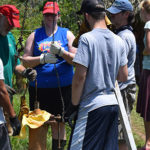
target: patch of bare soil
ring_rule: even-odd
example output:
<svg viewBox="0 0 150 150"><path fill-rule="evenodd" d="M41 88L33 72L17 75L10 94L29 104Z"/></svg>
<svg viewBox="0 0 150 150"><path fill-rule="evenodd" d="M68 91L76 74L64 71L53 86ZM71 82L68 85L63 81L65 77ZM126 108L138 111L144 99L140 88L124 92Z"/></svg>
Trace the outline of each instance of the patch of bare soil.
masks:
<svg viewBox="0 0 150 150"><path fill-rule="evenodd" d="M137 125L132 122L132 128L133 132L135 132L140 138L141 136L141 139L145 141L145 133L137 126L135 126Z"/></svg>

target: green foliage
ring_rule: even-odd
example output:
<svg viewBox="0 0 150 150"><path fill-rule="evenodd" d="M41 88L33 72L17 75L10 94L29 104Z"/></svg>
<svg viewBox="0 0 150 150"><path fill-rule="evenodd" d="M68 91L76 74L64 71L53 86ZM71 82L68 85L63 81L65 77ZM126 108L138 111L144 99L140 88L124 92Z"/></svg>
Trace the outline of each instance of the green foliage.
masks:
<svg viewBox="0 0 150 150"><path fill-rule="evenodd" d="M12 4L16 6L20 11L20 21L22 26L24 20L25 19L25 23L23 31L23 36L25 40L29 35L29 34L37 28L41 26L42 22L42 9L46 2L49 1L57 1L59 5L60 9L61 18L58 25L69 28L76 36L79 30L77 21L81 20L81 16L78 16L76 13L80 8L82 0L1 0L0 5L7 4ZM139 1L133 0L131 0L131 1L137 11L138 4L143 0L137 0ZM111 5L114 0L102 0L105 2L106 8L107 8ZM14 31L13 32L16 39L17 40L20 34L19 29L14 29ZM24 19L25 8L26 1L28 1L26 19L25 17Z"/></svg>
<svg viewBox="0 0 150 150"><path fill-rule="evenodd" d="M45 3L50 0L28 0L27 7L27 12L26 9L26 0L2 0L1 5L6 4L12 4L16 6L19 9L20 13L20 21L21 27L20 29L16 29L16 28L12 30L14 36L16 40L17 43L19 38L21 34L21 30L20 32L21 29L23 33L24 44L27 38L30 34L32 32L37 28L39 28L42 24L42 9ZM60 20L58 24L61 26L68 28L76 35L77 35L78 31L78 25L77 23L80 18L80 16L77 16L76 11L80 9L81 0L73 0L75 1L69 0L59 0L56 2L58 2L60 9L60 16L61 14ZM25 22L24 26L23 27L23 22ZM52 1L54 0L51 0Z"/></svg>
<svg viewBox="0 0 150 150"><path fill-rule="evenodd" d="M62 0L64 1L59 1L60 10L61 14L61 20L60 24L61 23L63 27L67 27L68 28L76 35L78 32L78 25L77 23L80 18L80 16L77 16L76 11L78 11L80 9L81 1L82 0L73 0L75 1L67 0Z"/></svg>

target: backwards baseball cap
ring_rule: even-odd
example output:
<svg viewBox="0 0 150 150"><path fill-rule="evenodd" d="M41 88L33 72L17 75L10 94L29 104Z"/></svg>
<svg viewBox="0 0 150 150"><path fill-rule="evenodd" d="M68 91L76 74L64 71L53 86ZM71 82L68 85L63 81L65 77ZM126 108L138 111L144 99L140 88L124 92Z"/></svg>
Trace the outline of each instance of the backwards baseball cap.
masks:
<svg viewBox="0 0 150 150"><path fill-rule="evenodd" d="M44 7L43 10L43 14L49 13L53 14L57 14L60 10L59 11L59 7L57 3L58 2L47 2Z"/></svg>
<svg viewBox="0 0 150 150"><path fill-rule="evenodd" d="M111 7L107 9L107 11L113 14L116 14L121 12L122 11L133 11L133 7L130 1L128 0L115 0Z"/></svg>
<svg viewBox="0 0 150 150"><path fill-rule="evenodd" d="M100 12L105 11L105 7L103 2L100 0L83 0L82 3L80 11L77 12L77 14L81 14L85 12L88 13L96 12Z"/></svg>
<svg viewBox="0 0 150 150"><path fill-rule="evenodd" d="M11 26L20 28L19 17L19 10L13 5L4 5L0 6L0 13L1 13L5 16L7 17L8 21Z"/></svg>

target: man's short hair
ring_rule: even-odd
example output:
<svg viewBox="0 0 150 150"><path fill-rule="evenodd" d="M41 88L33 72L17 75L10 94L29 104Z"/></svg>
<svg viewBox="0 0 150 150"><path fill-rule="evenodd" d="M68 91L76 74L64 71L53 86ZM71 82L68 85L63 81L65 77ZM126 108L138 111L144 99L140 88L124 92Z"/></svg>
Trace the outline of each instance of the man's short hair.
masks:
<svg viewBox="0 0 150 150"><path fill-rule="evenodd" d="M105 7L103 2L100 0L83 0L82 2L80 11L77 12L77 14L87 13L91 14L89 13L100 12L105 11Z"/></svg>
<svg viewBox="0 0 150 150"><path fill-rule="evenodd" d="M105 12L105 7L104 3L100 0L83 0L82 2L80 11L77 12L77 14L87 13L91 15L94 19L104 19L105 15L106 15Z"/></svg>

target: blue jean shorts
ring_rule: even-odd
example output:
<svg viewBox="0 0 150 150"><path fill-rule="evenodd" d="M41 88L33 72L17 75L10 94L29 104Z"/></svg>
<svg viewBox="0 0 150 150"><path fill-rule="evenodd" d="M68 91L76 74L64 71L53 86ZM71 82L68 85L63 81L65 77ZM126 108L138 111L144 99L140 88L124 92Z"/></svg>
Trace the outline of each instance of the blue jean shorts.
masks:
<svg viewBox="0 0 150 150"><path fill-rule="evenodd" d="M3 150L13 150L11 149L10 140L8 134L8 132L6 124L0 124L0 149Z"/></svg>

